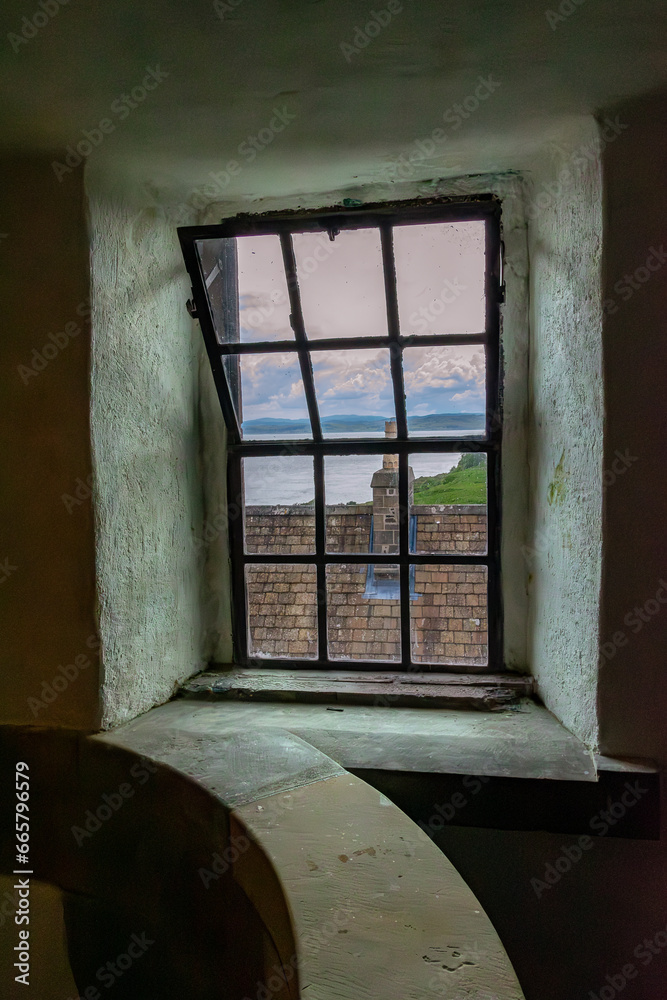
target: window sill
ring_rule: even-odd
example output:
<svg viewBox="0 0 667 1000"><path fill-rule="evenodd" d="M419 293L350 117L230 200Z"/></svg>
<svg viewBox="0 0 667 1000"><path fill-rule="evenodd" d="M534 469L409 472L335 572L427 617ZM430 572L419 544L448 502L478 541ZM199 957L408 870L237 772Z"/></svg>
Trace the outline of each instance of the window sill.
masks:
<svg viewBox="0 0 667 1000"><path fill-rule="evenodd" d="M640 802L596 835L635 839L660 838L660 776L652 763L596 757L543 707L528 700L494 713L452 709L404 708L358 705L283 703L177 698L118 728L102 738L129 746L151 757L157 745L169 748L169 763L185 748L196 747L200 766L215 776L216 790L232 805L291 790L348 771L363 779L414 818L435 831L434 803L456 803L463 794L468 806L447 818L447 825L591 835L591 819L616 802L623 802L629 786L639 781Z"/></svg>
<svg viewBox="0 0 667 1000"><path fill-rule="evenodd" d="M525 698L531 678L503 675L501 680L511 701L501 704L495 694L496 708L490 712L484 702L484 689L494 691L499 676L368 674L321 672L308 678L303 671L270 671L233 669L226 671L204 673L184 684L180 698L163 707L184 728L212 727L217 732L258 732L266 728L287 730L315 747L347 769L369 769L592 782L597 780L595 761L586 746L559 723L545 708ZM399 693L403 683L417 692L409 696ZM485 707L487 711L469 711L469 701ZM394 697L413 698L415 702L401 705ZM466 695L456 690L468 687Z"/></svg>
<svg viewBox="0 0 667 1000"><path fill-rule="evenodd" d="M531 676L514 674L455 674L372 672L356 672L352 669L335 671L246 668L230 668L206 671L187 681L179 690L182 697L220 701L224 700L341 705L364 705L382 707L462 708L484 711L501 711L531 695L534 689Z"/></svg>

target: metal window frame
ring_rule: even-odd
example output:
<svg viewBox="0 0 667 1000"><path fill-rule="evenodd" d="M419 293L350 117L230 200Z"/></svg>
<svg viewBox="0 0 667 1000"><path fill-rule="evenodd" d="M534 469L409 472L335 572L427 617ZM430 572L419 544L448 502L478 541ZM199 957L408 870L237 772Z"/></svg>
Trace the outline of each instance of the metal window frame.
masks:
<svg viewBox="0 0 667 1000"><path fill-rule="evenodd" d="M315 506L315 552L302 555L254 554L244 552L244 518L229 519L229 539L232 569L233 634L235 662L241 666L367 671L498 673L504 669L500 551L502 423L500 305L504 300L502 273L501 203L494 194L473 197L414 201L317 211L236 216L217 225L181 227L177 233L192 286L191 314L199 320L228 434L228 495L243 511L242 464L243 457L313 455L314 465ZM484 221L486 330L473 335L402 335L400 331L392 230L398 223ZM304 324L291 234L326 231L333 239L342 229L376 228L380 230L388 327L387 336L332 338L309 341ZM221 344L217 337L196 245L197 241L260 234L280 236L295 340ZM409 552L409 507L408 456L420 452L481 452L487 455L487 551L485 555L419 554ZM410 565L485 565L487 569L487 665L430 664L412 660L410 634ZM408 438L402 355L407 346L484 345L486 358L486 434L473 438ZM399 553L326 553L326 517L324 487L324 457L329 455L382 454L394 451L399 457ZM399 564L401 657L398 661L329 659L327 649L327 564ZM389 347L397 428L396 439L325 439L322 435L310 351L374 347ZM249 656L245 569L248 564L307 564L316 566L318 655L316 659L254 657ZM277 352L298 355L312 430L311 439L264 442L243 441L224 363L226 356Z"/></svg>

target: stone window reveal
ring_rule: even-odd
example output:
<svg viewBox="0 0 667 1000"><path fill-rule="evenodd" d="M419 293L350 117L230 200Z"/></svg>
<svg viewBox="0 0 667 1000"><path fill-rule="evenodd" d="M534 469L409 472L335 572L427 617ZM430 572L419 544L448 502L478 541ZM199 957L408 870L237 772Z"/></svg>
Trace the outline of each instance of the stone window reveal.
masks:
<svg viewBox="0 0 667 1000"><path fill-rule="evenodd" d="M469 201L377 206L295 215L233 218L220 224L178 230L193 290L190 311L200 322L228 433L228 491L244 514L231 523L235 657L240 665L342 667L484 672L502 669L499 545L499 478L501 439L499 357L499 306L502 301L500 203L492 196ZM486 492L443 502L437 488L472 453Z"/></svg>

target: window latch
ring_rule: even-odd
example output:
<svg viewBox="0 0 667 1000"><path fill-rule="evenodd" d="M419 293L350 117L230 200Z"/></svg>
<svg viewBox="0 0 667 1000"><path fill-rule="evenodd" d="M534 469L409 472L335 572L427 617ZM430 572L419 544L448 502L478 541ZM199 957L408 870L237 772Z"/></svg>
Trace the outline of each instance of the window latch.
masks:
<svg viewBox="0 0 667 1000"><path fill-rule="evenodd" d="M193 319L197 319L198 317L197 309L193 298L186 300L186 308L189 314Z"/></svg>

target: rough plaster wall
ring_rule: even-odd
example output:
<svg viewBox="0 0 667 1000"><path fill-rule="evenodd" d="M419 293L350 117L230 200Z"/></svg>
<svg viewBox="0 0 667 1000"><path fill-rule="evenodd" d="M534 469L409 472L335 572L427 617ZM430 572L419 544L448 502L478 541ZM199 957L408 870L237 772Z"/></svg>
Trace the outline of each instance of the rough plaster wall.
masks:
<svg viewBox="0 0 667 1000"><path fill-rule="evenodd" d="M204 525L196 547L203 553L204 563L203 588L203 612L205 620L204 648L207 661L225 664L233 661L231 586L228 525L231 517L238 516L241 507L232 497L228 505L226 473L226 430L208 359L203 350L200 356L200 393L202 474L204 493ZM201 332L197 323L196 336L201 340Z"/></svg>
<svg viewBox="0 0 667 1000"><path fill-rule="evenodd" d="M600 141L594 121L589 126L564 135L559 143L551 145L533 171L533 187L528 200L531 301L531 387L532 431L530 450L532 543L525 553L530 570L529 655L544 703L578 736L592 745L597 741L596 693L597 689L601 536L603 397L601 374L602 324L601 273L601 194Z"/></svg>
<svg viewBox="0 0 667 1000"><path fill-rule="evenodd" d="M529 669L526 648L527 600L527 569L522 553L527 541L528 511L527 438L528 333L528 253L524 212L524 186L521 177L511 173L438 178L418 182L378 183L306 195L247 199L212 203L203 213L201 222L215 224L240 212L262 213L270 211L307 210L341 204L344 197L368 203L398 200L494 193L501 199L506 268L507 304L502 310L502 346L505 366L502 489L503 513L503 539L502 544L505 662L510 669L525 671ZM207 391L203 394L204 426L203 445L206 474L207 531L211 541L207 546L207 612L212 621L210 635L215 639L213 660L228 662L231 654L229 599L229 577L226 529L219 531L226 502L224 433L217 396L207 381ZM230 498L232 517L234 498Z"/></svg>
<svg viewBox="0 0 667 1000"><path fill-rule="evenodd" d="M201 534L202 510L199 462L198 404L199 342L184 306L188 291L174 225L156 209L132 209L128 203L92 189L90 195L93 354L91 396L91 417L96 494L97 576L103 671L103 725L108 727L130 718L171 697L175 684L202 668L201 554L194 540Z"/></svg>

